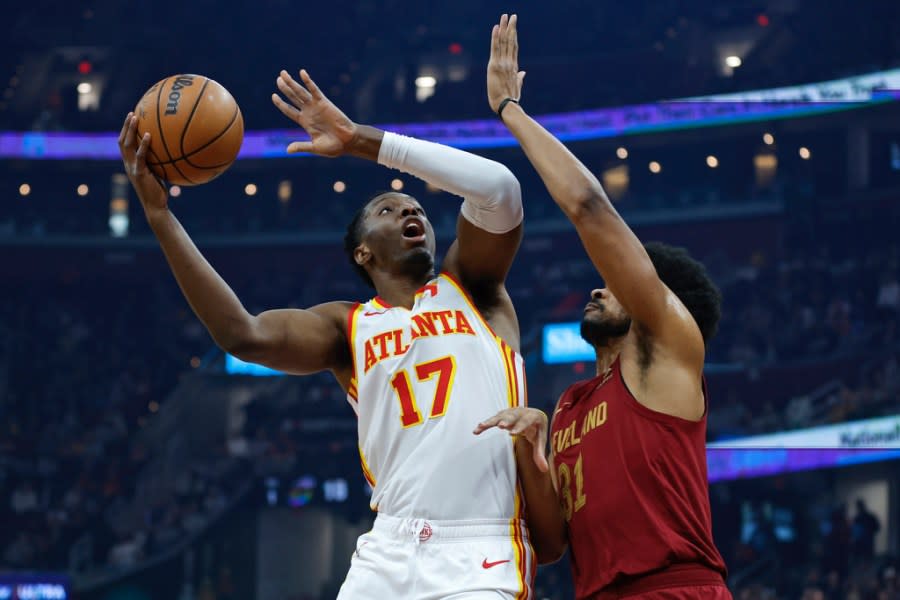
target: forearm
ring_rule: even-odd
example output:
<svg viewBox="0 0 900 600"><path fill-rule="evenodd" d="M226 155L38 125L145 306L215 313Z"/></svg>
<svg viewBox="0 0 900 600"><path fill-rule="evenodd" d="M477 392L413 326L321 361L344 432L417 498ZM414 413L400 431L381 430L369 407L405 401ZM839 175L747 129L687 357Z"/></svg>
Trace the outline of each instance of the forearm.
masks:
<svg viewBox="0 0 900 600"><path fill-rule="evenodd" d="M206 327L217 344L225 350L238 346L249 333L249 325L251 317L235 294L203 256L174 215L167 209L147 213L148 223L156 236L178 284L194 312Z"/></svg>
<svg viewBox="0 0 900 600"><path fill-rule="evenodd" d="M516 138L555 201L566 214L571 217L578 214L584 207L585 202L597 202L609 203L599 181L563 144L526 113L518 104L510 103L503 110L503 120L508 129Z"/></svg>
<svg viewBox="0 0 900 600"><path fill-rule="evenodd" d="M515 451L519 474L526 505L526 519L529 529L530 538L540 564L550 563L560 559L567 546L567 536L566 525L550 473L540 471L535 464L531 443L519 435L515 442Z"/></svg>
<svg viewBox="0 0 900 600"><path fill-rule="evenodd" d="M521 223L523 216L520 187L518 181L508 168L497 162L444 145L390 133L384 133L377 159L379 164L411 174L439 188L464 198L462 213L470 222L492 233L505 233L513 229Z"/></svg>

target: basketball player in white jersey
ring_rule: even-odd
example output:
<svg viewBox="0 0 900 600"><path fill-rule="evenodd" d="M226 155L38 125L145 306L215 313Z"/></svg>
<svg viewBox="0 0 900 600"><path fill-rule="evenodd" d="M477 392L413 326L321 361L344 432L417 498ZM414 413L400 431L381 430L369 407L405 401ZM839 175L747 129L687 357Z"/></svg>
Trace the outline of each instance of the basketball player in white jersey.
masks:
<svg viewBox="0 0 900 600"><path fill-rule="evenodd" d="M138 141L134 115L127 118L118 141L127 172L143 206L149 223L188 302L221 348L239 358L297 375L331 370L357 414L362 469L373 489L372 508L378 511L372 531L361 536L339 599L530 598L534 564L519 495L513 441L502 431L487 432L485 440L471 435L472 427L505 407L524 405L526 393L517 318L503 282L521 240L523 215L519 183L505 166L469 153L355 124L326 98L304 70L300 72L302 84L283 71L278 76L274 105L309 134L310 141L290 143L287 152L308 152L329 157L353 155L399 169L464 198L457 227L457 238L446 253L440 274L435 274L435 235L424 211L416 199L400 193L381 193L361 208L348 229L344 243L353 266L378 293L368 302L330 302L302 310L271 310L252 316L200 253L168 208L165 188L149 173L145 160L150 134Z"/></svg>

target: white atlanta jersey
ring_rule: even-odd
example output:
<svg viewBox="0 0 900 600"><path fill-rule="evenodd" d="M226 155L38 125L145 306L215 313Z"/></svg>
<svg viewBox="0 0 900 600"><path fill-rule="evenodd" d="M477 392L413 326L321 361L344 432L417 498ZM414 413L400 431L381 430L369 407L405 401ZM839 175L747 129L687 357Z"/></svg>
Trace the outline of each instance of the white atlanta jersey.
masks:
<svg viewBox="0 0 900 600"><path fill-rule="evenodd" d="M417 291L412 309L393 307L377 297L352 309L348 323L348 334L354 361L354 374L347 397L358 416L358 432L363 471L373 490L371 505L374 510L393 517L450 520L507 519L518 521L523 517L512 439L507 432L493 428L477 436L472 433L477 423L510 406L527 405L523 358L496 336L457 281L443 273Z"/></svg>

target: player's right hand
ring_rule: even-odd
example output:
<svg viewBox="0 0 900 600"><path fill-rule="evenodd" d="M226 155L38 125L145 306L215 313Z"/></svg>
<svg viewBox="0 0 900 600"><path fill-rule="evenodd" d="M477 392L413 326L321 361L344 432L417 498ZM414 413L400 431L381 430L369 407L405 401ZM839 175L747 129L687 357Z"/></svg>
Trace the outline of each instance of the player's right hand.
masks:
<svg viewBox="0 0 900 600"><path fill-rule="evenodd" d="M148 169L146 158L150 142L150 135L148 131L139 141L137 131L137 117L132 113L128 113L118 139L118 143L127 176L132 184L145 211L148 215L155 210L165 210L167 206L168 195L166 185Z"/></svg>
<svg viewBox="0 0 900 600"><path fill-rule="evenodd" d="M487 91L490 108L496 113L502 101L509 97L517 101L520 100L525 71L518 71L517 15L508 16L503 13L499 23L492 29L491 50L487 73Z"/></svg>
<svg viewBox="0 0 900 600"><path fill-rule="evenodd" d="M536 465L541 472L547 472L549 468L546 453L548 426L548 416L542 411L537 409L524 407L515 407L502 410L488 419L478 424L473 433L477 435L487 430L495 427L508 431L512 435L522 436L530 443L533 449L533 457Z"/></svg>

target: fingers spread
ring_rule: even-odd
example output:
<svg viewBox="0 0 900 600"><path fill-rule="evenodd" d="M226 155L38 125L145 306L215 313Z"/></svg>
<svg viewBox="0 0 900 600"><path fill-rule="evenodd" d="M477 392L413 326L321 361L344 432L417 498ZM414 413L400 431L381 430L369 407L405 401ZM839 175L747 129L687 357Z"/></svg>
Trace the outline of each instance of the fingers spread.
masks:
<svg viewBox="0 0 900 600"><path fill-rule="evenodd" d="M324 96L319 88L309 75L305 69L300 69L300 76L303 82L307 87L313 98L319 99Z"/></svg>
<svg viewBox="0 0 900 600"><path fill-rule="evenodd" d="M313 146L312 142L291 142L287 147L286 151L291 154L296 153L308 152L312 152Z"/></svg>
<svg viewBox="0 0 900 600"><path fill-rule="evenodd" d="M133 113L129 112L125 119L124 123L119 135L118 140L119 145L122 146L124 143L125 138L130 126L131 120Z"/></svg>
<svg viewBox="0 0 900 600"><path fill-rule="evenodd" d="M142 162L144 161L149 147L150 141L150 132L145 132L141 140L136 153L136 167L140 167Z"/></svg>
<svg viewBox="0 0 900 600"><path fill-rule="evenodd" d="M297 107L301 107L309 100L309 93L296 82L288 76L283 74L276 79L276 84L280 92L292 103Z"/></svg>
<svg viewBox="0 0 900 600"><path fill-rule="evenodd" d="M137 117L131 114L123 142L123 148L131 149L136 144L137 128Z"/></svg>
<svg viewBox="0 0 900 600"><path fill-rule="evenodd" d="M300 116L300 110L297 108L287 103L279 96L273 93L272 98L273 104L287 117L296 122L299 122Z"/></svg>
<svg viewBox="0 0 900 600"><path fill-rule="evenodd" d="M485 420L478 424L475 429L473 433L478 434L482 433L484 431L493 427L499 426L505 417L506 411L504 410Z"/></svg>

